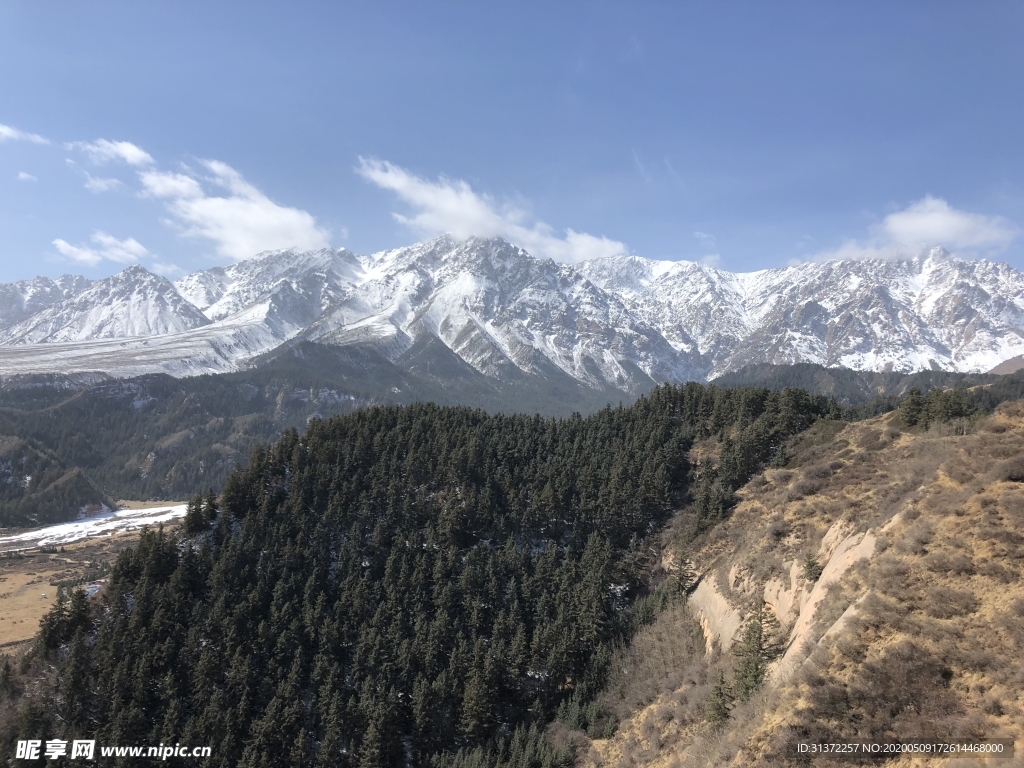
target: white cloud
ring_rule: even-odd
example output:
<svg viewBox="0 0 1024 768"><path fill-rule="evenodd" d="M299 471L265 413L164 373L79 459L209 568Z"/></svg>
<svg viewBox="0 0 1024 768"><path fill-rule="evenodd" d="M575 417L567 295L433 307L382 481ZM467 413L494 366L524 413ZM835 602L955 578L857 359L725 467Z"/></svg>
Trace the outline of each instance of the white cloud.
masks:
<svg viewBox="0 0 1024 768"><path fill-rule="evenodd" d="M162 276L169 278L173 278L184 274L184 270L175 264L169 263L154 262L152 265L152 271Z"/></svg>
<svg viewBox="0 0 1024 768"><path fill-rule="evenodd" d="M704 256L700 259L700 263L705 266L717 269L721 267L721 258L720 254L709 254Z"/></svg>
<svg viewBox="0 0 1024 768"><path fill-rule="evenodd" d="M395 213L395 219L422 235L433 236L447 232L462 238L471 236L507 238L539 257L546 257L569 263L600 257L628 254L628 246L618 241L566 229L564 237L559 237L550 226L542 222L527 223L527 212L512 206L506 206L499 210L490 196L478 194L464 181L441 177L436 183L416 176L390 162L360 157L356 173L381 188L392 191L416 212L410 217Z"/></svg>
<svg viewBox="0 0 1024 768"><path fill-rule="evenodd" d="M4 124L0 124L0 143L10 140L15 141L26 141L38 144L50 144L49 140L39 135L25 132Z"/></svg>
<svg viewBox="0 0 1024 768"><path fill-rule="evenodd" d="M695 238L703 245L709 247L714 247L716 240L715 236L699 231L693 231L693 237Z"/></svg>
<svg viewBox="0 0 1024 768"><path fill-rule="evenodd" d="M93 177L86 172L87 180L84 186L88 190L95 193L100 193L108 191L122 185L121 181L115 178L107 178Z"/></svg>
<svg viewBox="0 0 1024 768"><path fill-rule="evenodd" d="M902 210L888 215L872 229L870 238L865 242L851 240L836 249L815 255L815 259L894 259L912 257L931 247L943 247L962 256L986 255L1004 250L1019 233L1019 228L1006 218L962 211L954 208L944 199L927 196Z"/></svg>
<svg viewBox="0 0 1024 768"><path fill-rule="evenodd" d="M146 192L149 196L161 198L202 198L204 194L200 183L188 175L157 171L147 171L139 174Z"/></svg>
<svg viewBox="0 0 1024 768"><path fill-rule="evenodd" d="M904 210L887 216L881 224L882 231L895 243L925 246L939 245L954 249L985 250L1000 250L1008 246L1017 234L1017 228L1009 221L999 216L990 216L962 211L953 208L943 199L927 196Z"/></svg>
<svg viewBox="0 0 1024 768"><path fill-rule="evenodd" d="M112 141L104 139L98 139L92 142L72 142L65 145L67 149L78 149L86 153L95 164L102 164L115 160L121 161L133 166L144 166L153 164L154 160L149 154L135 144L125 141Z"/></svg>
<svg viewBox="0 0 1024 768"><path fill-rule="evenodd" d="M35 176L24 171L17 173L17 179L20 181L28 181L33 182L39 179Z"/></svg>
<svg viewBox="0 0 1024 768"><path fill-rule="evenodd" d="M168 209L185 235L204 237L214 242L218 253L234 260L249 258L261 251L292 247L307 249L323 248L329 245L328 232L317 225L315 217L303 210L277 205L227 164L214 160L206 160L201 163L210 174L203 180L228 191L229 196L213 196L206 193L200 180L184 174L151 170L138 173L144 188L144 195L165 200Z"/></svg>
<svg viewBox="0 0 1024 768"><path fill-rule="evenodd" d="M65 163L76 172L82 175L86 180L83 186L89 191L97 194L109 191L123 185L119 179L113 178L94 177L87 171L72 160L68 158Z"/></svg>
<svg viewBox="0 0 1024 768"><path fill-rule="evenodd" d="M59 238L53 240L52 244L60 254L75 261L92 266L99 264L102 260L108 260L124 264L135 264L142 258L150 255L147 249L133 238L120 240L102 231L95 231L90 240L98 247L91 247L84 245L75 246Z"/></svg>

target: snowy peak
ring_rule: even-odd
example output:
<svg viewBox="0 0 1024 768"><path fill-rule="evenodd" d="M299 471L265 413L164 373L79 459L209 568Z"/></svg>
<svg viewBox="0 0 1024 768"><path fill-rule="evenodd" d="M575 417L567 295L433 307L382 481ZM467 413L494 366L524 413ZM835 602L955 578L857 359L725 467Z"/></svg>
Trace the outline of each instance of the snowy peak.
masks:
<svg viewBox="0 0 1024 768"><path fill-rule="evenodd" d="M618 298L598 288L570 266L535 258L522 249L500 239L469 238L463 241L445 235L431 241L369 257L365 282L301 337L332 344L374 343L391 357L403 353L424 333L435 337L481 374L501 379L520 374L543 375L546 370L559 370L592 387L612 386L627 389L657 381L690 377L694 370L654 329L632 316Z"/></svg>
<svg viewBox="0 0 1024 768"><path fill-rule="evenodd" d="M314 313L309 323L361 279L363 274L363 265L359 257L344 249L327 249L305 252L289 249L261 253L257 257L228 266L193 273L178 280L175 285L180 294L201 310L211 320L219 320L271 297L281 291L303 297L308 304L305 314Z"/></svg>
<svg viewBox="0 0 1024 768"><path fill-rule="evenodd" d="M0 372L103 370L123 375L158 370L180 375L235 370L284 343L310 341L339 346L370 345L393 361L420 343L441 343L479 373L501 380L568 375L587 386L635 391L657 381L708 379L751 363L809 362L860 369L985 371L1024 353L1024 275L1002 263L959 260L938 248L907 261L862 260L814 263L736 274L694 262L651 261L637 256L610 257L572 265L543 260L502 239L443 237L363 257L342 249L268 251L248 260L191 274L172 284L138 266L93 284L83 278L39 279L0 287L0 323Z"/></svg>
<svg viewBox="0 0 1024 768"><path fill-rule="evenodd" d="M64 275L54 280L44 276L8 284L0 284L0 328L5 328L72 296L76 295L89 287L93 282L82 276Z"/></svg>
<svg viewBox="0 0 1024 768"><path fill-rule="evenodd" d="M702 355L709 378L754 362L786 363L809 362L860 369L912 371L935 367L963 371L986 371L1024 348L1024 275L1004 264L959 260L938 248L917 258L903 261L869 260L832 261L738 274L687 262L646 262L636 257L598 260L579 265L581 271L607 290L618 293L631 310L658 328L676 349Z"/></svg>
<svg viewBox="0 0 1024 768"><path fill-rule="evenodd" d="M209 320L178 293L173 284L136 264L119 273L94 283L83 291L48 307L25 320L7 328L0 335L3 344L28 344L44 342L61 342L148 336L178 333L207 324Z"/></svg>

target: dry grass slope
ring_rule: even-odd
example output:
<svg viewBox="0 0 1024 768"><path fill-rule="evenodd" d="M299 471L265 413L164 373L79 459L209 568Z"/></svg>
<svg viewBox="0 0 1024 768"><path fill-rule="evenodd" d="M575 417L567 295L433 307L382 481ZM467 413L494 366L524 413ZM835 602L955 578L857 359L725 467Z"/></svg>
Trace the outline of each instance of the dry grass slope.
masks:
<svg viewBox="0 0 1024 768"><path fill-rule="evenodd" d="M895 413L853 425L822 421L792 444L789 464L754 478L740 493L741 501L730 518L692 545L684 544L685 519L666 535L665 552L685 552L726 604L742 611L762 595L779 616L786 654L759 695L735 707L723 728L713 729L705 720L705 702L720 669L730 676L734 660L721 650L723 637L710 637L712 652L706 653L698 619L713 634L717 618L680 605L664 613L624 651L605 697L605 704L621 721L614 737L591 741L582 762L592 766L646 766L793 765L793 745L800 740L1014 737L1019 753L1024 747L1024 402L1005 404L964 436L963 425L936 427L926 432L901 430ZM810 583L801 566L810 554L825 567L818 583Z"/></svg>

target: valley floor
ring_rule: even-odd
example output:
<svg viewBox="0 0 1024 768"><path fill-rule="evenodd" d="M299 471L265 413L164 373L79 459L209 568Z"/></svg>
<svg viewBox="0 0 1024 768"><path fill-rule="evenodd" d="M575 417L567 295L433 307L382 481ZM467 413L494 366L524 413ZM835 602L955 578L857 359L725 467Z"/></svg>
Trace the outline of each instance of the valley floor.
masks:
<svg viewBox="0 0 1024 768"><path fill-rule="evenodd" d="M55 604L59 585L69 589L77 586L99 585L122 550L136 544L141 528L147 525L176 525L186 506L178 502L159 504L152 502L120 502L121 509L78 521L0 536L0 653L14 655L28 647L39 628L39 621Z"/></svg>

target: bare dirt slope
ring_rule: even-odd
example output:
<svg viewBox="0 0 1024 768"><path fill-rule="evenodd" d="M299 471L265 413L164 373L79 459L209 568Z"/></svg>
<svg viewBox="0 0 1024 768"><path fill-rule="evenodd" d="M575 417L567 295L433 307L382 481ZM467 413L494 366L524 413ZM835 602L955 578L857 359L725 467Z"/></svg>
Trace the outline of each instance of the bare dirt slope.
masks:
<svg viewBox="0 0 1024 768"><path fill-rule="evenodd" d="M584 745L582 764L593 766L795 765L793 746L800 741L1013 737L1020 753L1024 745L1024 403L1008 403L961 434L966 424L943 425L926 432L901 430L896 413L852 425L823 421L799 437L786 467L767 470L741 490L741 501L729 519L695 542L686 543L683 522L668 537L662 567L671 572L685 554L703 577L699 589L664 613L619 654L602 705L621 721L611 738L592 738ZM747 702L735 701L724 725L709 723L709 697L720 671L728 684L735 678L737 627L761 597L779 620L779 653L761 689ZM815 582L803 568L809 554L823 569ZM928 765L961 763L931 759Z"/></svg>

